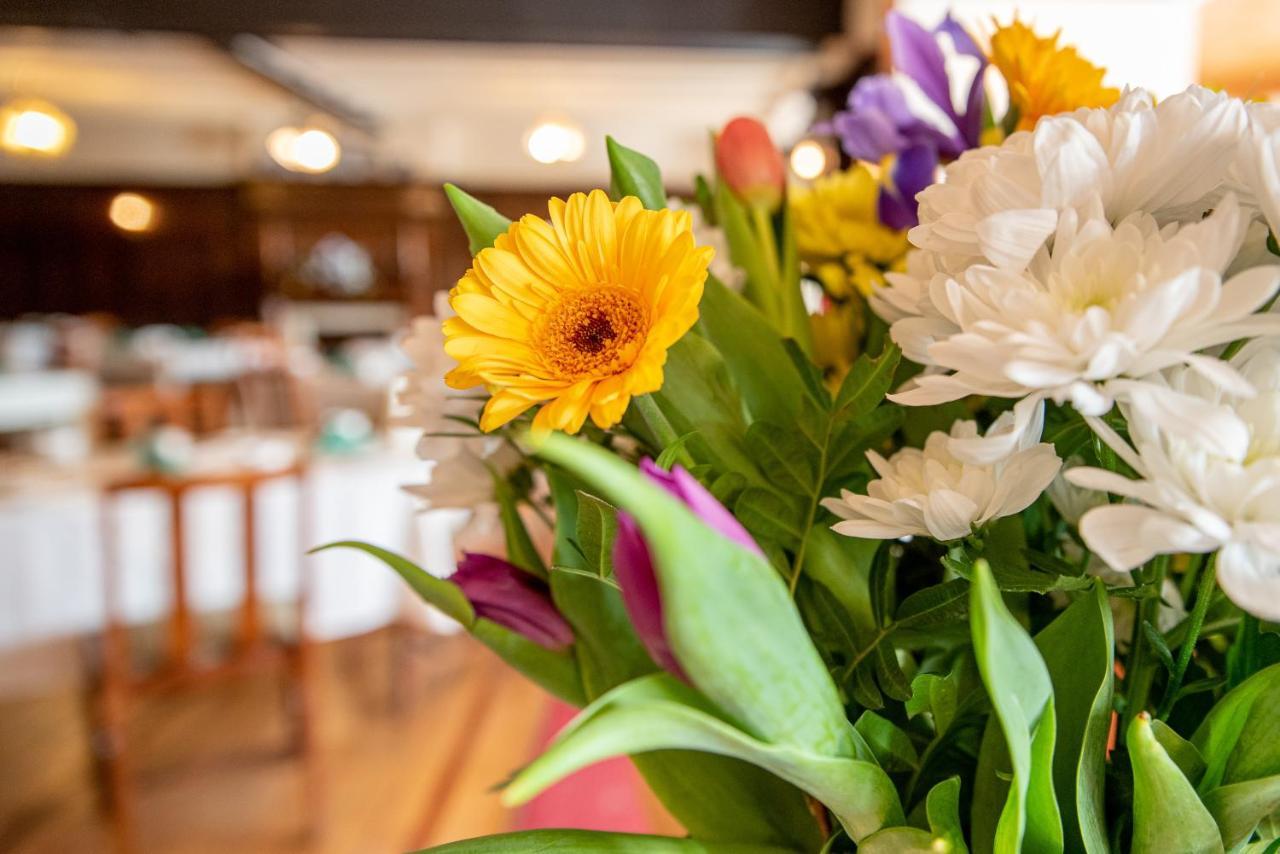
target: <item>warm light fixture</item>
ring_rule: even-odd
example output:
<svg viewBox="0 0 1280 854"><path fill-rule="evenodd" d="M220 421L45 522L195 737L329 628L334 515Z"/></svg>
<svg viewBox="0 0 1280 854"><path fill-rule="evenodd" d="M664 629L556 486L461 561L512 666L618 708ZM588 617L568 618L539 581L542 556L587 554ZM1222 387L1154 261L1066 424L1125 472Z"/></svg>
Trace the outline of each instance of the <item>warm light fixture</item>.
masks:
<svg viewBox="0 0 1280 854"><path fill-rule="evenodd" d="M527 152L531 158L540 163L547 164L576 161L583 156L585 145L584 135L578 127L568 122L547 120L539 122L526 133L524 142Z"/></svg>
<svg viewBox="0 0 1280 854"><path fill-rule="evenodd" d="M792 148L790 155L790 167L797 176L805 180L812 180L820 176L826 171L828 163L828 151L820 142L806 138Z"/></svg>
<svg viewBox="0 0 1280 854"><path fill-rule="evenodd" d="M341 148L336 138L332 133L316 127L302 128L285 126L277 129L267 136L266 145L269 154L281 166L291 171L313 174L321 174L334 168L341 158Z"/></svg>
<svg viewBox="0 0 1280 854"><path fill-rule="evenodd" d="M76 132L75 122L65 113L51 103L34 99L14 99L5 104L0 110L0 148L15 155L46 157L59 157L67 153L74 143Z"/></svg>
<svg viewBox="0 0 1280 854"><path fill-rule="evenodd" d="M122 192L113 197L108 208L108 215L112 223L123 231L131 233L143 233L151 231L155 226L157 219L157 210L155 204L145 196L131 192Z"/></svg>

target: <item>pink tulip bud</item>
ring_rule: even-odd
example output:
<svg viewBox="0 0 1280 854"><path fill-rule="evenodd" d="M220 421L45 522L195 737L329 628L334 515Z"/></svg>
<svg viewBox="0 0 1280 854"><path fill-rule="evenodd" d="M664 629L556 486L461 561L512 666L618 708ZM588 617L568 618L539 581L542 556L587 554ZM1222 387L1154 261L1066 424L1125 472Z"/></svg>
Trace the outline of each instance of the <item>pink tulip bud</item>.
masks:
<svg viewBox="0 0 1280 854"><path fill-rule="evenodd" d="M715 147L716 165L721 178L748 205L760 205L772 212L780 206L785 186L785 175L783 159L764 125L754 118L738 117L728 122L716 138Z"/></svg>

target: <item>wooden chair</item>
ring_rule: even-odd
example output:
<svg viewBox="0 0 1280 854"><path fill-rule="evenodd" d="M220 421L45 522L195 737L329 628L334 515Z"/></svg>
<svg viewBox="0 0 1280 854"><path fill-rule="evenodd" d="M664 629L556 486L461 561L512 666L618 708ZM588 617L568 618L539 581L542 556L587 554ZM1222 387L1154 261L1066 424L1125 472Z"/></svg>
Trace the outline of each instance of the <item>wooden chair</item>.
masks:
<svg viewBox="0 0 1280 854"><path fill-rule="evenodd" d="M312 832L320 793L314 746L313 696L310 685L311 649L305 623L308 572L301 568L293 637L267 632L257 586L258 488L269 482L290 479L298 482L297 542L299 555L304 551L308 508L307 474L304 465L269 471L248 471L187 477L148 475L113 483L104 490L102 505L103 561L107 624L89 671L88 707L98 784L117 848L122 852L136 851L136 766L126 733L131 709L140 700L160 692L197 688L219 680L240 677L267 668L283 673L288 709L292 724L290 751L301 758L308 833ZM188 584L184 500L191 491L211 487L231 487L242 499L244 591L230 652L212 664L196 660L197 623L187 598ZM171 535L171 567L172 599L165 626L165 638L158 664L141 673L135 669L129 633L118 612L121 577L117 563L117 540L112 510L121 494L142 490L158 492L166 497Z"/></svg>

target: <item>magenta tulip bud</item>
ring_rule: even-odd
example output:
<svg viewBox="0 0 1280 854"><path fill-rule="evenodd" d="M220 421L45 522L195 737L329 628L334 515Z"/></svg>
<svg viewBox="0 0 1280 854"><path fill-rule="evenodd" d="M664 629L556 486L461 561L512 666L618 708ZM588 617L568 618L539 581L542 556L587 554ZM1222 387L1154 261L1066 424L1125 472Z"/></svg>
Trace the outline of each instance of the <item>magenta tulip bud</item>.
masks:
<svg viewBox="0 0 1280 854"><path fill-rule="evenodd" d="M655 662L668 671L689 682L669 644L662 607L661 593L650 550L635 520L625 512L619 512L617 533L613 550L614 575L621 589L623 601L638 637ZM684 503L705 523L720 534L758 554L762 554L757 544L734 516L691 475L679 465L668 473L646 458L640 462L641 473Z"/></svg>
<svg viewBox="0 0 1280 854"><path fill-rule="evenodd" d="M554 606L546 584L529 573L500 558L488 555L465 552L456 572L448 579L462 590L478 616L508 628L549 649L558 650L566 648L574 642L574 636L570 626Z"/></svg>
<svg viewBox="0 0 1280 854"><path fill-rule="evenodd" d="M726 124L715 140L715 161L721 178L748 205L761 206L771 212L780 207L785 187L785 173L783 159L764 125L756 119L738 116Z"/></svg>

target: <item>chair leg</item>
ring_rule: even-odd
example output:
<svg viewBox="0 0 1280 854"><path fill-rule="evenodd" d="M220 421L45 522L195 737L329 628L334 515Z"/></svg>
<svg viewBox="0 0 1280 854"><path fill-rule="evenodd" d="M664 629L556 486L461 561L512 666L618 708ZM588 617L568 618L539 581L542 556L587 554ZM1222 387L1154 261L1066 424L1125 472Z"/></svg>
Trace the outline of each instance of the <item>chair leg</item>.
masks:
<svg viewBox="0 0 1280 854"><path fill-rule="evenodd" d="M121 693L107 682L100 681L90 689L87 703L90 720L90 739L96 786L102 811L107 821L113 844L118 854L132 854L137 851L136 794L132 760L128 750L126 702Z"/></svg>
<svg viewBox="0 0 1280 854"><path fill-rule="evenodd" d="M291 727L291 746L293 754L299 758L301 766L304 827L305 838L313 839L318 836L323 815L323 796L322 775L316 742L315 701L311 676L313 669L311 644L305 641L293 645L288 656L285 676L287 684L288 710Z"/></svg>

